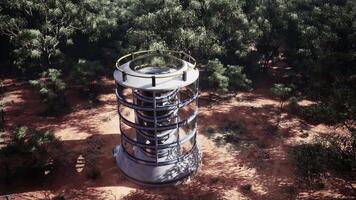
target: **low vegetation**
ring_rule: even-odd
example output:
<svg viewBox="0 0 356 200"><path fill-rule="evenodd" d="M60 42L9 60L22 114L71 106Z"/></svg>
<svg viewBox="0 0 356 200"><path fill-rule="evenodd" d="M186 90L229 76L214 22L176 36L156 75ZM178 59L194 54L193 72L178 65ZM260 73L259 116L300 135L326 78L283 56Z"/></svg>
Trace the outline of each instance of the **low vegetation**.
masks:
<svg viewBox="0 0 356 200"><path fill-rule="evenodd" d="M276 126L277 129L281 121L282 115L282 110L283 112L285 102L289 99L292 93L292 87L285 86L284 84L273 84L275 85L271 88L271 92L279 101L279 105L278 109L279 115L275 126Z"/></svg>
<svg viewBox="0 0 356 200"><path fill-rule="evenodd" d="M1 161L1 168L0 173L1 181L8 183L19 177L35 178L39 180L52 171L58 163L58 160L62 152L61 144L57 138L49 131L42 131L29 128L25 126L19 126L11 136L10 140L7 145L0 149Z"/></svg>
<svg viewBox="0 0 356 200"><path fill-rule="evenodd" d="M62 81L61 76L61 71L56 69L48 69L47 71L43 72L41 77L39 79L30 81L30 84L36 89L40 96L43 104L45 107L45 113L50 115L51 114L56 114L64 111L66 107L67 102L66 101L65 91L66 89L66 83Z"/></svg>

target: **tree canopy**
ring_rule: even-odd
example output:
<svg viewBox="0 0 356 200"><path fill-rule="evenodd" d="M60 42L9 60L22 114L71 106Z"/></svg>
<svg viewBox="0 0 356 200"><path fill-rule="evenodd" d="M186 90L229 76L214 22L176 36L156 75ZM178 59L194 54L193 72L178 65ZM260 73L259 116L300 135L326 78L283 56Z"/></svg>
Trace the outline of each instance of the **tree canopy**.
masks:
<svg viewBox="0 0 356 200"><path fill-rule="evenodd" d="M84 59L104 65L108 70L120 54L145 49L168 49L184 51L196 57L200 66L206 69L210 86L223 90L250 89L257 74L265 73L266 69L278 62L283 62L289 69L287 84L293 83L299 87L317 91L318 95L328 95L330 87L346 86L350 88L355 84L356 76L355 44L356 38L356 2L351 0L328 1L324 0L294 0L290 1L278 0L240 0L236 1L222 0L147 0L143 1L137 0L52 0L48 1L42 0L3 0L0 6L0 24L1 42L8 45L11 54L5 59L11 59L13 68L26 79L40 78L43 72L53 69L61 70L63 75L80 76L83 80L92 79L93 68L79 67Z"/></svg>

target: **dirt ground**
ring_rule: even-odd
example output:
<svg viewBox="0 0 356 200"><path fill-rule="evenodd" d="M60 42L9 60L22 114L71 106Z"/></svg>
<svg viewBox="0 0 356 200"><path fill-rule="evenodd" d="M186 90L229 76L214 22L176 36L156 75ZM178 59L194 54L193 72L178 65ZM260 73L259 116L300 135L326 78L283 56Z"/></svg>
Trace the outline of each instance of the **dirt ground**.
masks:
<svg viewBox="0 0 356 200"><path fill-rule="evenodd" d="M188 182L178 186L161 188L146 188L138 186L126 180L118 170L112 156L112 148L120 143L118 124L117 108L113 81L103 78L105 85L103 90L99 97L100 105L93 106L79 96L75 87L70 87L69 91L71 112L59 117L45 117L41 116L40 100L28 84L9 79L4 81L5 93L4 97L5 107L6 130L10 132L18 124L41 129L52 130L62 141L64 147L63 160L61 166L49 176L45 183L34 183L28 180L18 180L10 185L0 185L0 195L8 195L13 199L50 199L60 194L64 195L65 199L206 199L355 199L355 194L350 185L342 179L330 176L323 181L324 187L320 189L307 187L297 174L295 167L289 158L287 153L289 148L301 142L308 142L318 135L328 132L335 128L321 124L312 125L295 116L284 113L282 121L278 130L273 130L273 125L276 121L278 102L272 98L269 90L270 85L263 84L251 92L242 92L227 95L224 100L215 100L206 92L201 93L199 101L200 105L198 123L199 128L198 139L203 155L202 165L197 174ZM221 136L220 128L232 123L238 124L242 130L237 141L231 144L219 145L216 140ZM100 169L102 175L96 180L87 179L86 172L89 165L94 165ZM303 106L314 102L303 100L298 103ZM351 183L352 187L356 187L356 183Z"/></svg>

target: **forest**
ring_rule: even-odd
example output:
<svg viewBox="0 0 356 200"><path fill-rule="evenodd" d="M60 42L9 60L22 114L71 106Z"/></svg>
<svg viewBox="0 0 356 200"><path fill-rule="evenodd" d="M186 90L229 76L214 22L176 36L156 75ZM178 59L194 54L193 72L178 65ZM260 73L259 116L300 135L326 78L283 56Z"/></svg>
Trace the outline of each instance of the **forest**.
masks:
<svg viewBox="0 0 356 200"><path fill-rule="evenodd" d="M126 0L1 0L0 5L0 199L225 199L356 199L356 1L351 0ZM203 156L201 168L186 184L155 189L138 186L125 179L112 160L112 149L119 141L119 132L114 77L115 64L119 57L139 50L173 50L187 53L196 59L200 75L200 85L197 141L201 143Z"/></svg>

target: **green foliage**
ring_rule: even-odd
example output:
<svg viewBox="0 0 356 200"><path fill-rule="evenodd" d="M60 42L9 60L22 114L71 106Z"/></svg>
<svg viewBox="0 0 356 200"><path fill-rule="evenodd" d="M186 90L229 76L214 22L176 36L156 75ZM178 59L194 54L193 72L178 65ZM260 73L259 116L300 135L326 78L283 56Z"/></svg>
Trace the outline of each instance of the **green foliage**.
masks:
<svg viewBox="0 0 356 200"><path fill-rule="evenodd" d="M292 88L290 87L288 87L283 84L274 84L272 88L271 89L272 94L276 97L281 101L283 101L287 100L290 96L292 92Z"/></svg>
<svg viewBox="0 0 356 200"><path fill-rule="evenodd" d="M301 144L293 147L289 153L289 155L292 160L293 161L302 177L311 182L316 182L320 180L320 178L324 176L326 172L333 172L342 175L350 175L356 166L356 156L355 158L356 143L354 139L350 141L350 137L336 136L338 134L334 134L327 137L323 138L319 141L313 144Z"/></svg>
<svg viewBox="0 0 356 200"><path fill-rule="evenodd" d="M91 61L83 59L79 59L77 63L73 66L72 73L72 78L79 84L87 86L91 85L93 81L94 81L98 80L99 77L103 71L103 67L100 63L99 61Z"/></svg>
<svg viewBox="0 0 356 200"><path fill-rule="evenodd" d="M14 50L14 55L15 59L14 63L23 73L27 72L28 73L32 73L32 74L40 72L42 68L41 61L42 52L41 47L42 49L41 41L43 36L41 32L35 29L23 29L25 30L20 30L16 36L13 41L15 46L16 46L20 47Z"/></svg>
<svg viewBox="0 0 356 200"><path fill-rule="evenodd" d="M282 119L282 111L284 107L284 102L291 96L292 92L292 87L288 87L283 84L274 84L272 88L271 89L272 94L277 98L278 98L280 104L278 110L279 108L279 114L276 125L275 129L276 127L277 129Z"/></svg>
<svg viewBox="0 0 356 200"><path fill-rule="evenodd" d="M27 77L31 75L35 77L37 73L53 67L62 64L65 57L64 52L66 46L74 45L74 36L78 35L87 36L91 42L104 37L109 37L112 32L113 28L117 26L118 7L112 2L108 0L101 0L97 1L87 0L73 1L69 0L37 1L33 0L27 1L14 1L6 0L2 2L0 13L0 33L9 37L14 47L14 63Z"/></svg>
<svg viewBox="0 0 356 200"><path fill-rule="evenodd" d="M35 80L31 80L30 83L36 89L40 95L42 102L46 107L46 111L48 114L51 113L58 113L63 112L66 105L66 100L65 96L66 84L60 79L61 73L61 71L56 69L48 69L48 70L42 73L42 77L39 79Z"/></svg>
<svg viewBox="0 0 356 200"><path fill-rule="evenodd" d="M290 152L290 156L292 160L296 166L299 172L302 176L300 177L305 177L305 179L310 181L314 181L314 179L319 179L322 174L325 173L326 168L328 165L328 156L329 152L328 151L325 147L320 144L301 144L301 145L293 147L293 148Z"/></svg>
<svg viewBox="0 0 356 200"><path fill-rule="evenodd" d="M21 69L35 75L48 68L59 67L71 67L63 65L68 58L69 48L79 49L86 39L97 44L99 48L104 47L106 53L113 57L110 51L125 52L141 49L170 49L186 51L196 57L201 63L206 64L208 60L218 58L225 65L244 66L246 71L253 72L257 66L261 65L267 67L271 61L281 59L289 64L296 79L303 77L302 82L311 84L318 88L329 85L338 80L353 77L355 73L355 57L353 51L356 38L355 32L356 27L353 18L356 7L356 3L350 0L329 2L305 0L301 1L263 0L249 0L233 1L223 0L179 1L175 0L159 1L137 1L81 0L77 1L67 0L41 1L14 1L4 0L0 12L0 33L9 37L14 47L14 62ZM225 79L220 72L214 75L214 79L222 80L222 87L226 88ZM80 58L86 55L78 53Z"/></svg>
<svg viewBox="0 0 356 200"><path fill-rule="evenodd" d="M329 90L331 90L330 96L317 104L312 105L302 109L300 115L310 122L318 123L339 124L343 125L348 130L349 134L341 135L337 133L331 133L319 138L315 145L303 145L294 149L292 157L296 162L297 166L301 173L306 175L311 178L317 178L327 171L332 171L344 175L350 175L356 167L356 125L355 120L356 108L355 95L354 91L345 85L341 86L337 85Z"/></svg>
<svg viewBox="0 0 356 200"><path fill-rule="evenodd" d="M317 1L305 0L301 1L297 0L288 1L274 0L261 1L262 0L258 0L247 3L246 12L251 16L251 20L255 21L263 34L259 39L256 46L263 59L261 62L265 65L269 60L273 60L274 57L278 57L281 53L288 63L294 73L289 74L302 82L307 83L314 87L318 90L324 87L329 87L338 80L344 80L350 77L356 73L355 65L356 61L354 54L354 44L356 40L356 26L353 19L355 14L356 6L356 2L351 0L339 1ZM303 76L303 79L298 78Z"/></svg>
<svg viewBox="0 0 356 200"><path fill-rule="evenodd" d="M81 96L85 98L90 100L90 102L93 101L98 102L97 97L99 93L101 90L101 85L102 83L100 77L104 70L104 68L99 61L90 61L83 59L79 59L78 63L73 66L72 73L72 78L76 83L80 85L80 89L79 92Z"/></svg>
<svg viewBox="0 0 356 200"><path fill-rule="evenodd" d="M246 130L244 124L239 122L233 121L228 121L227 123L222 126L215 132L214 128L210 133L208 131L208 137L213 137L214 142L218 145L224 145L228 144L237 145L242 140L247 139ZM235 146L234 146L232 147L237 147Z"/></svg>
<svg viewBox="0 0 356 200"><path fill-rule="evenodd" d="M151 44L150 43L149 50L159 50L157 51L163 50L167 50L168 48L167 49L167 44L164 43L166 42L162 42L163 41L159 42L155 42Z"/></svg>
<svg viewBox="0 0 356 200"><path fill-rule="evenodd" d="M58 139L54 136L52 132L48 131L41 131L34 129L27 128L26 126L19 126L11 136L10 142L4 147L0 149L0 153L2 160L0 161L2 168L0 171L1 176L7 181L11 181L10 179L15 177L19 175L34 176L44 176L45 169L46 170L54 169L53 168L58 160L61 147Z"/></svg>
<svg viewBox="0 0 356 200"><path fill-rule="evenodd" d="M330 124L331 123L335 123L336 112L329 104L325 103L317 103L319 104L314 104L305 108L302 109L302 113L301 114L307 121L315 123L320 123L322 122Z"/></svg>
<svg viewBox="0 0 356 200"><path fill-rule="evenodd" d="M344 85L342 86L338 86L330 89L329 97L327 97L320 102L307 107L303 108L301 112L301 116L310 122L317 123L322 123L333 124L342 123L345 127L351 131L356 124L356 102L355 98L356 94L354 90Z"/></svg>
<svg viewBox="0 0 356 200"><path fill-rule="evenodd" d="M226 75L229 79L229 87L233 89L235 89L239 88L247 90L251 89L251 87L252 81L249 79L247 77L243 72L244 67L240 66L228 65L226 71Z"/></svg>
<svg viewBox="0 0 356 200"><path fill-rule="evenodd" d="M12 46L14 63L25 75L25 79L37 79L39 74L54 67L62 70L65 75L69 72L75 74L79 82L86 83L96 79L92 76L98 72L95 66L84 70L82 61L92 66L97 64L81 60L73 65L80 57L89 60L100 60L105 65L112 65L117 55L140 49L152 49L156 50L169 49L184 51L194 56L203 65L207 64L209 87L223 91L231 89L250 89L251 81L258 71L264 72L278 61L286 64L290 69L288 74L293 83L310 90L322 99L331 99L338 93L330 93L335 84L341 84L340 90L351 89L355 86L356 62L355 50L356 32L355 14L356 2L351 0L335 1L292 0L288 1L276 0L241 0L237 1L221 0L192 0L188 1L168 0L151 1L125 0L120 1L100 0L66 0L36 1L5 0L1 3L0 16L0 34L8 38ZM343 104L324 105L334 110L340 119L349 120L352 113L342 112L344 116L340 116L339 110L347 110L346 105L353 105L342 100ZM276 87L275 96L283 101L287 100L283 93L288 91ZM104 58L99 58L100 51L105 54ZM316 106L315 111L324 109Z"/></svg>
<svg viewBox="0 0 356 200"><path fill-rule="evenodd" d="M242 3L237 1L228 1L224 0L218 1L207 0L201 1L184 1L171 0L167 1L158 1L154 2L150 1L121 1L121 6L126 9L123 15L123 20L129 23L126 36L129 51L137 49L146 49L153 46L152 44L165 44L161 46L171 49L186 51L198 58L204 63L208 60L217 57L225 57L223 58L235 57L240 60L246 57L251 51L250 46L253 45L253 41L260 33L257 29L257 25L249 21L242 8Z"/></svg>
<svg viewBox="0 0 356 200"><path fill-rule="evenodd" d="M249 80L243 72L243 67L239 66L228 65L227 67L223 67L225 66L217 59L213 59L215 60L209 60L207 66L206 66L208 77L209 83L212 88L216 88L221 90L222 91L226 91L230 88L231 89L250 89L251 80Z"/></svg>
<svg viewBox="0 0 356 200"><path fill-rule="evenodd" d="M222 63L217 59L213 60L209 60L208 64L207 65L207 69L209 84L210 84L212 88L216 88L222 91L227 91L229 82L229 78L224 75L225 71L225 68L224 68Z"/></svg>

